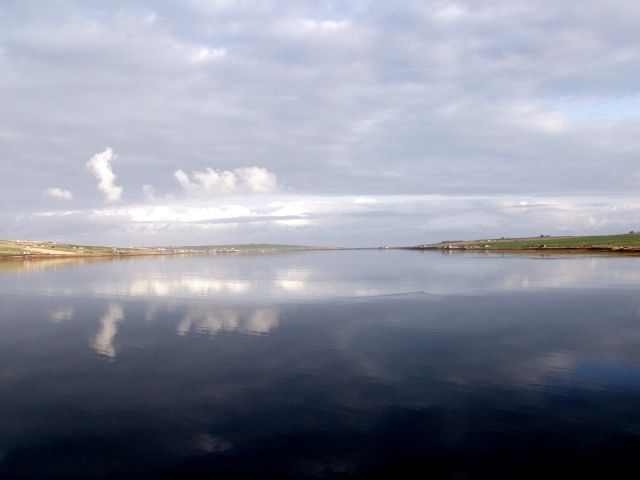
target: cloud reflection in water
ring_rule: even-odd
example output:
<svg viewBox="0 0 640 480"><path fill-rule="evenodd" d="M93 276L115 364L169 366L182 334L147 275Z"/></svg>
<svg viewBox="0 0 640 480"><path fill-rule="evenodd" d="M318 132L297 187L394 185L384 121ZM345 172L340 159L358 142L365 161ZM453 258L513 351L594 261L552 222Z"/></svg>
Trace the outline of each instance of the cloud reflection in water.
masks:
<svg viewBox="0 0 640 480"><path fill-rule="evenodd" d="M258 308L242 314L235 310L229 308L215 309L200 307L190 307L178 324L176 330L180 336L192 332L214 335L223 332L231 332L255 334L266 334L278 326L279 320L279 311L274 308Z"/></svg>
<svg viewBox="0 0 640 480"><path fill-rule="evenodd" d="M508 255L497 258L499 254L442 254L438 252L378 251L354 252L313 252L275 256L261 255L241 257L181 257L145 259L88 264L77 270L79 275L70 275L62 268L51 275L53 280L33 270L17 279L0 275L0 287L7 293L27 291L44 295L73 296L160 298L187 298L206 297L224 301L234 299L260 302L372 296L417 292L439 295L484 294L490 292L512 292L562 288L614 288L621 285L626 287L640 283L640 274L634 258L610 257ZM100 275L93 275L94 270L100 270Z"/></svg>
<svg viewBox="0 0 640 480"><path fill-rule="evenodd" d="M50 315L51 322L56 323L61 323L72 319L74 314L74 308L69 306L65 307L62 307L52 311Z"/></svg>
<svg viewBox="0 0 640 480"><path fill-rule="evenodd" d="M123 310L121 306L116 304L111 304L107 309L101 318L100 328L89 344L97 353L114 359L116 355L116 348L114 344L114 340L118 329L118 324L125 319Z"/></svg>

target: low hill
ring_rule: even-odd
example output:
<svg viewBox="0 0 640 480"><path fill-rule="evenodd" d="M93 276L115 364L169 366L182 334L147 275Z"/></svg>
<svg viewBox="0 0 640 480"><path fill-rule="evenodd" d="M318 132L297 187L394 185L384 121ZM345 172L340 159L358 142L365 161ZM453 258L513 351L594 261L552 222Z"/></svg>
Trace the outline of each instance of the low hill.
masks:
<svg viewBox="0 0 640 480"><path fill-rule="evenodd" d="M592 236L553 236L543 235L534 237L481 239L475 240L464 240L444 241L433 244L422 244L412 248L419 249L443 249L500 250L568 250L640 252L640 233L631 232L627 234Z"/></svg>
<svg viewBox="0 0 640 480"><path fill-rule="evenodd" d="M0 257L59 257L116 256L192 254L260 253L311 250L319 249L319 247L296 245L268 244L207 245L195 246L119 247L113 247L67 244L48 241L16 240L0 240Z"/></svg>

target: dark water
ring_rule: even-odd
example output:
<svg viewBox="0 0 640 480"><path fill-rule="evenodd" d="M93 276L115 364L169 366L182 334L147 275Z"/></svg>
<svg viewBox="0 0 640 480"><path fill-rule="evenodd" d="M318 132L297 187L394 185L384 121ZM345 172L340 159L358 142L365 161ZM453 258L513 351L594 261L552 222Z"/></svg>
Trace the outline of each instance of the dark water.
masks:
<svg viewBox="0 0 640 480"><path fill-rule="evenodd" d="M347 251L254 256L182 257L74 262L63 260L0 263L0 478L55 478L523 478L640 473L640 258L457 255L400 251Z"/></svg>

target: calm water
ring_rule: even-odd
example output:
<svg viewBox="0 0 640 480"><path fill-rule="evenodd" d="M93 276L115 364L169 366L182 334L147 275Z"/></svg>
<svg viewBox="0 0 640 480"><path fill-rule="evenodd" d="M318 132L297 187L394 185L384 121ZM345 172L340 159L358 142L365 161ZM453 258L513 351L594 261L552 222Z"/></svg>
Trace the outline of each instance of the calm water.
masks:
<svg viewBox="0 0 640 480"><path fill-rule="evenodd" d="M343 251L250 256L140 258L111 261L0 262L0 478L301 478L317 477L456 478L537 477L640 471L640 258L589 256L507 256L398 251Z"/></svg>

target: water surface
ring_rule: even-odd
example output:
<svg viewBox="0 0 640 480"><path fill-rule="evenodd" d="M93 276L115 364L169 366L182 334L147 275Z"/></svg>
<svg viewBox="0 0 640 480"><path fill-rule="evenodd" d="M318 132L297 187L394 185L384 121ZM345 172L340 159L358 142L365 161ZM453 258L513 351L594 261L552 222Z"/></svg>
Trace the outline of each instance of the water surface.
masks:
<svg viewBox="0 0 640 480"><path fill-rule="evenodd" d="M594 473L608 474L639 470L635 455L640 445L640 259L627 257L510 255L399 251L337 251L263 255L204 256L4 262L0 270L0 472L1 478L248 478L370 477L516 478Z"/></svg>

